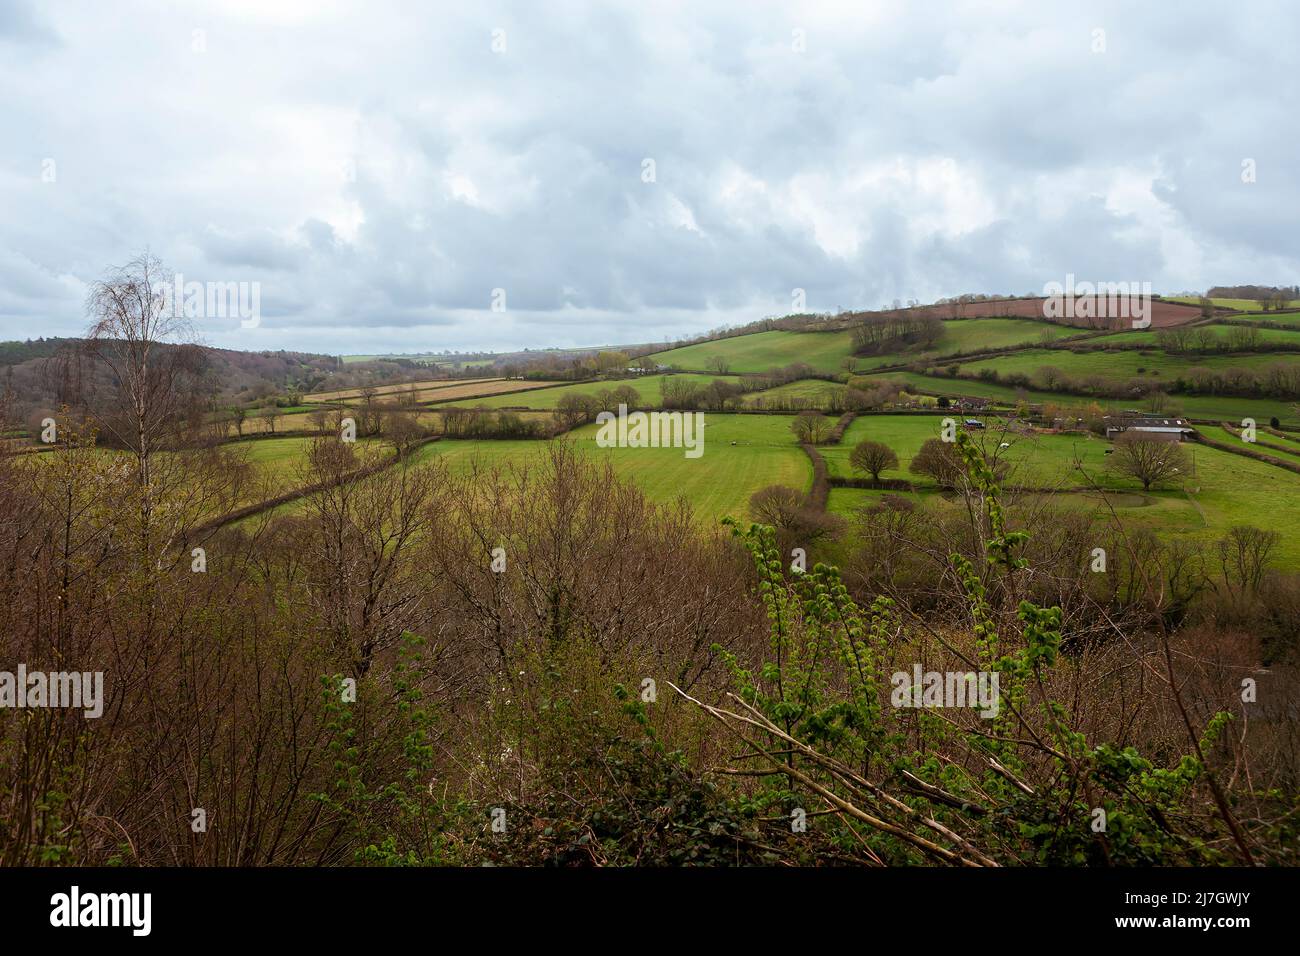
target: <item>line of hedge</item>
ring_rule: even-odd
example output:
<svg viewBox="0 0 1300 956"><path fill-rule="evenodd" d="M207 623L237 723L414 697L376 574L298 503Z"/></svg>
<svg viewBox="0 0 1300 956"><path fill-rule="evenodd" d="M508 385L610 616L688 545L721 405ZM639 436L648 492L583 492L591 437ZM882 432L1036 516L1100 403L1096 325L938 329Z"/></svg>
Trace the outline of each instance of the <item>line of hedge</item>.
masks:
<svg viewBox="0 0 1300 956"><path fill-rule="evenodd" d="M807 499L808 504L820 512L825 512L828 504L830 488L829 470L824 458L813 445L802 442L801 446L812 462L814 474L812 486Z"/></svg>
<svg viewBox="0 0 1300 956"><path fill-rule="evenodd" d="M403 456L398 451L392 456L329 480L295 488L274 497L241 507L197 526L186 534L181 549L188 549L190 542L210 534L229 524L328 489L359 480L383 471L400 461ZM410 445L407 454L429 443L438 441L441 436L431 436Z"/></svg>
<svg viewBox="0 0 1300 956"><path fill-rule="evenodd" d="M1271 449L1271 450L1295 455L1300 454L1300 451L1260 440L1257 438L1254 442L1245 444L1252 444L1258 447ZM1241 429L1237 426L1227 422L1219 422L1218 424L1228 433L1240 438Z"/></svg>
<svg viewBox="0 0 1300 956"><path fill-rule="evenodd" d="M853 411L849 411L842 414L823 444L839 444L843 437L845 431L856 417L857 413Z"/></svg>
<svg viewBox="0 0 1300 956"><path fill-rule="evenodd" d="M1258 461L1276 466L1300 475L1300 464L1295 464L1288 462L1241 447L1236 447L1230 444L1211 439L1198 432L1195 439L1199 443L1233 454L1241 455Z"/></svg>

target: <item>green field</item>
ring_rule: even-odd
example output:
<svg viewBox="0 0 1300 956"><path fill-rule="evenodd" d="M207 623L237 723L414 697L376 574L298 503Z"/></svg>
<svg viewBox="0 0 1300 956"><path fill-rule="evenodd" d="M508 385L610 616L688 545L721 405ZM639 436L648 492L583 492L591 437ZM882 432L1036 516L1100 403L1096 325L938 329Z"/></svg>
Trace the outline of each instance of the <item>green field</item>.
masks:
<svg viewBox="0 0 1300 956"><path fill-rule="evenodd" d="M1234 316L1234 321L1263 325L1272 324L1300 327L1300 312L1278 313L1268 312L1270 313L1258 313L1251 315Z"/></svg>
<svg viewBox="0 0 1300 956"><path fill-rule="evenodd" d="M658 353L651 358L660 364L696 371L709 370L711 360L718 357L725 359L730 373L761 372L799 362L804 363L820 371L841 372L844 360L852 354L852 338L850 332L802 332L768 331L691 345Z"/></svg>
<svg viewBox="0 0 1300 956"><path fill-rule="evenodd" d="M982 369L994 369L1002 376L1020 372L1034 378L1041 367L1052 366L1075 378L1096 377L1107 381L1122 382L1141 377L1160 382L1172 383L1197 368L1220 372L1230 368L1260 369L1275 363L1300 365L1300 354L1255 354L1197 356L1173 355L1156 348L1142 351L1117 351L1073 352L1065 350L1030 349L979 361L960 364L963 375L977 374Z"/></svg>
<svg viewBox="0 0 1300 956"><path fill-rule="evenodd" d="M1220 426L1201 425L1196 428L1208 438L1235 447L1240 447L1253 452L1274 457L1292 464L1300 464L1300 445L1288 440L1279 438L1265 432L1257 427L1256 436L1256 443L1252 444L1244 441L1239 435ZM1273 446L1265 448L1265 444Z"/></svg>
<svg viewBox="0 0 1300 956"><path fill-rule="evenodd" d="M857 370L864 371L883 366L933 360L957 354L970 354L997 349L1040 344L1079 335L1081 330L1041 321L1011 318L983 318L963 320L948 320L944 322L944 333L932 348L922 351L906 351L864 356L857 359Z"/></svg>
<svg viewBox="0 0 1300 956"><path fill-rule="evenodd" d="M748 499L755 491L772 484L783 484L807 490L812 480L811 462L795 442L787 416L708 414L706 418L704 453L698 458L688 459L681 448L600 448L595 441L597 426L588 425L567 434L564 440L573 441L577 450L597 461L609 461L619 475L632 480L653 500L667 504L685 496L701 522L710 524L729 514L740 518L748 515ZM468 470L476 461L483 467L523 465L544 452L545 443L533 441L484 441L442 440L422 448L418 461L438 457L455 470Z"/></svg>
<svg viewBox="0 0 1300 956"><path fill-rule="evenodd" d="M1027 402L1039 404L1051 403L1067 407L1083 407L1095 401L1105 408L1146 408L1140 399L1131 403L1029 389L975 380L957 379L906 372L880 373L880 379L896 381L912 390L956 397L961 396L992 399L1013 405L1022 398ZM1300 423L1300 413L1291 403L1272 399L1252 399L1227 396L1187 395L1170 395L1168 404L1179 409L1179 413L1190 418L1239 420L1252 416L1257 422L1266 423L1274 416L1284 423Z"/></svg>
<svg viewBox="0 0 1300 956"><path fill-rule="evenodd" d="M1300 476L1269 464L1194 443L1184 446L1189 458L1188 474L1175 486L1165 486L1143 493L1138 482L1109 473L1105 452L1110 443L1098 437L1073 435L1007 436L1008 449L996 449L1002 439L995 427L995 419L985 418L991 428L982 437L989 452L1001 455L1011 466L1007 488L1020 484L1038 488L1098 487L1118 493L1106 496L1128 527L1147 527L1164 535L1186 536L1206 544L1220 537L1237 523L1282 531L1283 537L1275 557L1283 563L1300 559L1300 535L1292 533L1300 521ZM841 445L821 449L833 475L851 475L847 458L854 444L868 438L888 443L900 457L900 469L881 475L911 479L919 490L912 497L932 505L939 496L931 483L906 472L908 464L924 439L938 436L939 416L890 416L860 416L847 431ZM885 491L833 488L829 509L845 516L879 498ZM1103 507L1097 492L1052 494L1051 502L1093 509ZM1201 429L1218 442L1239 443L1240 439L1213 425ZM1256 448L1285 460L1288 455ZM1261 440L1274 441L1275 436L1260 434ZM1085 471L1076 469L1076 459Z"/></svg>
<svg viewBox="0 0 1300 956"><path fill-rule="evenodd" d="M1233 298L1223 298L1215 297L1210 300L1216 307L1227 308L1251 312L1263 312L1262 306L1256 300ZM1199 305L1200 299L1191 295L1181 297L1166 297L1167 301ZM1300 300L1293 300L1288 303L1288 308L1295 308L1300 307Z"/></svg>
<svg viewBox="0 0 1300 956"><path fill-rule="evenodd" d="M1269 442L1276 445L1282 446L1300 455L1300 435L1289 435L1283 436L1275 435L1265 431L1262 428L1258 430L1257 436L1259 440Z"/></svg>
<svg viewBox="0 0 1300 956"><path fill-rule="evenodd" d="M1092 435L1023 434L1001 430L1002 418L980 416L988 427L987 431L970 433L985 447L987 454L1010 464L1007 483L1047 488L1088 486L1091 481L1075 469L1076 460L1094 477L1105 468L1105 451L1111 443ZM879 441L893 449L900 460L899 469L882 473L882 478L906 478L921 487L934 487L929 479L910 474L907 468L925 440L939 437L944 415L863 415L853 421L839 445L820 448L831 475L837 477L866 477L853 471L848 461L854 445L865 440ZM1120 481L1112 483L1114 487L1126 489L1139 487L1135 483ZM1000 448L1004 442L1010 447Z"/></svg>
<svg viewBox="0 0 1300 956"><path fill-rule="evenodd" d="M852 355L852 336L850 332L803 332L768 331L702 343L662 352L652 357L659 363L691 370L707 370L714 358L722 357L728 364L728 371L733 373L762 372L801 361L820 371L841 373L844 361ZM943 334L931 349L886 353L856 358L857 368L862 369L935 359L942 356L1041 343L1079 334L1079 330L1027 319L991 318L945 321Z"/></svg>
<svg viewBox="0 0 1300 956"><path fill-rule="evenodd" d="M1046 503L1093 509L1104 508L1098 492L1077 490L1099 486L1128 527L1147 527L1163 535L1186 536L1208 545L1237 523L1277 529L1285 534L1275 557L1287 563L1300 559L1300 536L1289 532L1300 525L1300 476L1274 466L1202 445L1188 444L1189 472L1178 484L1144 492L1136 481L1108 471L1107 441L1094 435L1003 432L1000 417L982 416L989 430L972 433L989 453L1010 465L1006 483L1011 500L1026 500L1014 488L1060 489L1048 499L1037 490L1032 494ZM726 514L747 518L749 496L766 485L783 484L807 490L811 484L812 466L790 433L791 416L706 414L705 453L698 459L686 459L682 449L599 448L595 443L596 425L586 426L567 435L581 453L612 464L618 474L635 482L652 500L667 504L685 497L701 524L710 525ZM925 440L939 435L943 415L862 415L853 422L839 445L821 447L832 476L855 476L847 461L855 443L868 439L882 441L897 452L901 465L882 476L912 480L918 491L905 495L930 507L945 507L944 497L931 482L907 472L910 461ZM417 454L416 463L438 458L463 474L475 462L486 467L523 465L544 453L544 442L444 440L424 446ZM294 481L310 439L292 438L249 441L239 446L259 471L286 485ZM846 517L889 492L873 490L833 488L828 509ZM1260 431L1261 440L1294 448L1293 455L1266 449L1256 450L1300 462L1300 439L1279 438ZM1241 441L1217 425L1201 427L1208 437L1229 444Z"/></svg>
<svg viewBox="0 0 1300 956"><path fill-rule="evenodd" d="M306 459L306 453L312 439L300 437L258 439L236 443L228 447L238 450L252 466L260 472L271 475L291 475Z"/></svg>
<svg viewBox="0 0 1300 956"><path fill-rule="evenodd" d="M971 434L1010 469L1005 485L1013 502L1116 511L1128 526L1210 543L1238 523L1281 529L1287 536L1276 555L1281 562L1300 559L1300 534L1292 540L1288 530L1300 523L1300 475L1208 446L1188 444L1189 465L1177 484L1143 492L1138 482L1110 472L1107 440L1091 434L1045 435L1030 430L1004 431L999 416L981 416L990 428ZM968 378L983 369L1035 378L1040 367L1053 366L1074 379L1117 383L1139 378L1171 388L1194 369L1262 368L1277 362L1300 364L1300 356L1283 352L1197 356L1165 354L1154 330L1112 333L1087 339L1088 344L1134 346L1121 349L1086 351L1042 348L1043 343L1079 334L1079 330L1022 319L975 319L945 321L943 336L932 349L858 358L859 372L889 363L931 362L946 355L1025 346L1016 352L958 364L962 379L909 371L876 373L916 393L991 398L1009 405L1022 401L1080 409L1095 403L1106 409L1147 408L1144 400L1095 399ZM728 514L746 517L750 495L771 483L810 488L813 468L790 432L791 415L707 414L704 456L689 460L680 449L598 448L595 425L581 427L565 437L584 455L610 464L657 502L688 501L702 525ZM801 363L839 375L851 351L851 333L770 331L659 352L654 360L688 370L677 375L694 384ZM881 440L897 452L901 466L883 477L909 479L918 490L905 494L929 508L954 507L933 483L906 470L924 440L938 436L943 415L863 414L854 421L840 444L821 448L832 476L854 476L848 458L855 444L866 439ZM1261 426L1258 439L1286 450L1256 449L1284 460L1300 462L1300 437L1276 437L1262 430L1271 417L1300 425L1300 411L1287 401L1173 393L1165 411L1212 422L1254 420ZM658 407L664 375L593 381L465 400L459 404L497 408L523 407L533 416L547 416L565 395L597 393L627 385L635 389L645 407ZM489 467L528 463L544 452L543 442L445 440L421 448L417 462L439 458L461 473L475 462ZM307 439L289 438L246 443L249 461L262 473L287 479L302 460ZM800 379L744 399L803 400L813 404L841 385L820 379ZM888 492L836 487L830 497L829 510L848 517ZM1257 314L1263 320L1296 323L1296 331L1264 329L1260 345L1300 343L1300 315ZM1241 441L1217 424L1201 426L1206 437L1232 446ZM725 360L728 374L720 376L705 371L716 357ZM295 426L300 415L284 415L280 427ZM1217 337L1227 337L1230 327L1212 326Z"/></svg>
<svg viewBox="0 0 1300 956"><path fill-rule="evenodd" d="M1158 332L1150 330L1129 330L1087 339L1087 345L1112 345L1158 347L1160 340ZM1257 333L1260 344L1266 347L1271 344L1290 346L1300 346L1300 322L1295 330L1260 328ZM1206 327L1215 335L1216 340L1223 341L1229 339L1233 326L1216 324Z"/></svg>
<svg viewBox="0 0 1300 956"><path fill-rule="evenodd" d="M820 379L802 379L758 392L746 394L744 401L746 405L754 405L761 401L778 401L795 399L810 402L823 399L831 392L845 389L844 385Z"/></svg>

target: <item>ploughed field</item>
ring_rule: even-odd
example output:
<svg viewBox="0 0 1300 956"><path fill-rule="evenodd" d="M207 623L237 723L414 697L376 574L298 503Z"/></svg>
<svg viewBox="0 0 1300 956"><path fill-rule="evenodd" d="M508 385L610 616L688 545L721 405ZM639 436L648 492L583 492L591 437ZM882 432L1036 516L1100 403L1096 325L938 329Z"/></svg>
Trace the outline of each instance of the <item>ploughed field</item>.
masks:
<svg viewBox="0 0 1300 956"><path fill-rule="evenodd" d="M717 378L732 382L739 380L733 375L699 374L680 373L669 376L660 374L643 375L626 379L594 381L536 389L522 394L503 394L460 404L496 409L505 408L525 408L535 410L551 410L556 408L566 395L594 395L626 386L636 389L643 407L657 407L661 404L662 386L666 379L698 385L706 385Z"/></svg>

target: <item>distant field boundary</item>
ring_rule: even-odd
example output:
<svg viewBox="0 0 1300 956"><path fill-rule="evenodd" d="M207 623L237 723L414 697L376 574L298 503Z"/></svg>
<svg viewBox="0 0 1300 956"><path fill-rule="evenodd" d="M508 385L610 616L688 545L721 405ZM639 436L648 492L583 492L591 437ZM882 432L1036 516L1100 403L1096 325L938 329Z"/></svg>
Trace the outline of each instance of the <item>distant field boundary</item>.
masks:
<svg viewBox="0 0 1300 956"><path fill-rule="evenodd" d="M396 451L392 456L327 481L301 486L272 497L234 510L197 526L186 534L181 546L183 550L187 550L191 542L211 534L230 524L325 490L354 482L379 473L398 463L404 456ZM411 445L406 452L408 456L417 449L440 440L442 436L429 436Z"/></svg>
<svg viewBox="0 0 1300 956"><path fill-rule="evenodd" d="M1300 456L1300 449L1294 449L1260 440L1256 439L1253 443L1249 443L1261 448L1266 448L1275 451L1295 456ZM1230 434L1240 438L1240 427L1232 423L1220 421L1217 424ZM1282 459L1286 462L1290 459Z"/></svg>
<svg viewBox="0 0 1300 956"><path fill-rule="evenodd" d="M1300 464L1287 462L1274 457L1255 452L1207 437L1198 431L1195 440L1200 443L1225 452L1246 457L1287 470L1300 475Z"/></svg>
<svg viewBox="0 0 1300 956"><path fill-rule="evenodd" d="M236 434L226 436L216 443L221 445L252 441L287 438L319 437L322 433L316 429L289 429L275 432L263 431L242 435Z"/></svg>
<svg viewBox="0 0 1300 956"><path fill-rule="evenodd" d="M844 488L914 492L922 490L906 479L881 479L877 481L869 478L833 476L829 480L831 488ZM1117 489L1101 488L1091 485L1063 486L1041 486L1008 484L1002 487L1004 492L1010 494L1031 494L1038 495L1075 494L1099 492L1105 494L1117 493ZM942 490L937 488L933 491L938 492Z"/></svg>
<svg viewBox="0 0 1300 956"><path fill-rule="evenodd" d="M823 444L833 444L838 445L841 441L845 432L858 415L855 411L847 411L841 415L837 423L831 431Z"/></svg>
<svg viewBox="0 0 1300 956"><path fill-rule="evenodd" d="M1026 342L1014 345L966 352L961 351L944 353L926 358L918 357L910 361L883 365L866 367L855 373L859 375L908 370L919 364L939 367L993 358L1028 350L1060 348L1066 351L1068 343L1077 343L1096 337L1116 334L1116 330L1086 330L1077 335L1069 335L1047 342ZM1044 326L1063 327L1058 324L1042 320ZM1007 318L1019 321L1034 321L1009 315ZM977 321L977 319L950 319L945 321ZM854 355L855 359L871 357Z"/></svg>
<svg viewBox="0 0 1300 956"><path fill-rule="evenodd" d="M828 479L830 487L913 492L917 489L908 479L879 479L833 476Z"/></svg>
<svg viewBox="0 0 1300 956"><path fill-rule="evenodd" d="M1300 314L1300 310L1284 310L1278 312L1260 313L1242 312L1217 318L1215 323L1230 326L1249 327L1271 329L1283 331L1300 331L1300 327L1295 323L1274 322L1262 316L1294 315ZM1257 319L1243 317L1260 315L1262 317Z"/></svg>
<svg viewBox="0 0 1300 956"><path fill-rule="evenodd" d="M974 375L960 374L956 376L942 377L923 372L917 374L947 382L959 383L964 382L1011 389L1026 388L1040 393L1080 398L1095 402L1112 404L1125 401L1122 397L1093 394L1079 389L1069 389L1058 386L1049 388L1039 385L1024 386L1010 382L1003 378L987 379ZM1178 397L1201 398L1223 398L1256 401L1277 401L1282 403L1293 402L1293 398L1280 398L1262 395L1206 392L1198 391L1172 391L1164 394L1176 401ZM1272 354L1268 352L1217 353L1224 358L1256 354L1263 355ZM942 394L923 390L921 386L905 385L906 390L913 393L928 394Z"/></svg>
<svg viewBox="0 0 1300 956"><path fill-rule="evenodd" d="M1267 355L1300 351L1300 326L1284 327L1295 334L1297 338L1297 343L1275 342L1267 342L1268 348L1257 347L1249 349L1192 348L1175 351L1169 351L1158 342L1145 344L1137 343L1124 343L1078 344L1068 347L1047 346L1046 348L1058 351L1067 351L1080 354L1088 354L1100 352L1162 350L1173 356L1215 357L1220 356L1224 357L1258 355Z"/></svg>

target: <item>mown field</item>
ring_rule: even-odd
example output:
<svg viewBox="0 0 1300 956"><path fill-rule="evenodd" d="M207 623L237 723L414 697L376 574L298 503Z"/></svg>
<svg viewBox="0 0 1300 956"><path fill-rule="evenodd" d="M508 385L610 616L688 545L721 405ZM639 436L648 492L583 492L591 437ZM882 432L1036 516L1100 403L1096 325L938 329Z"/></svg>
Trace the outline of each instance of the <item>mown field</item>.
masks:
<svg viewBox="0 0 1300 956"><path fill-rule="evenodd" d="M840 372L845 359L851 355L852 341L850 332L809 332L768 331L687 346L658 353L651 357L660 364L693 371L708 371L711 367L711 361L718 357L725 359L730 373L761 372L800 361L820 371Z"/></svg>
<svg viewBox="0 0 1300 956"><path fill-rule="evenodd" d="M635 481L652 500L667 503L685 497L702 523L711 524L728 514L741 518L748 516L748 499L755 491L772 484L783 484L807 490L812 484L811 462L795 442L787 416L706 415L704 454L689 460L680 448L600 448L596 443L596 425L585 426L566 435L580 452L597 460L610 462L619 475ZM533 441L470 441L445 439L422 448L419 460L441 459L454 469L469 469L476 461L481 467L523 465L544 452L544 443Z"/></svg>
<svg viewBox="0 0 1300 956"><path fill-rule="evenodd" d="M1158 347L1160 340L1158 333L1148 330L1131 330L1086 339L1086 345L1116 345ZM1300 323L1295 330L1261 328L1257 330L1258 341L1264 348L1271 345L1300 346ZM1197 332L1207 328L1219 342L1230 340L1234 326L1222 324L1215 324L1197 328Z"/></svg>
<svg viewBox="0 0 1300 956"><path fill-rule="evenodd" d="M884 366L931 360L957 354L969 354L998 349L1041 344L1079 335L1081 330L1041 321L1011 318L984 318L944 321L944 333L931 348L923 350L910 350L862 356L857 359L857 369L864 370Z"/></svg>
<svg viewBox="0 0 1300 956"><path fill-rule="evenodd" d="M843 384L820 379L801 379L773 388L746 394L743 400L746 405L755 405L761 402L777 402L795 399L807 401L823 398L829 393L846 388Z"/></svg>
<svg viewBox="0 0 1300 956"><path fill-rule="evenodd" d="M1091 475L1103 469L1108 441L1092 435L1073 435L1027 434L1002 428L1003 419L981 416L988 426L984 432L970 432L992 458L1009 463L1008 483L1051 488L1089 485L1089 480L1074 467L1078 461ZM853 446L865 440L879 441L889 446L899 457L899 468L882 474L886 478L906 478L923 487L934 487L931 480L908 473L908 467L925 440L939 437L944 415L863 415L853 421L839 445L820 448L832 477L862 477L852 470L849 459ZM1114 487L1128 487L1122 481ZM961 422L962 416L953 414L956 420Z"/></svg>

